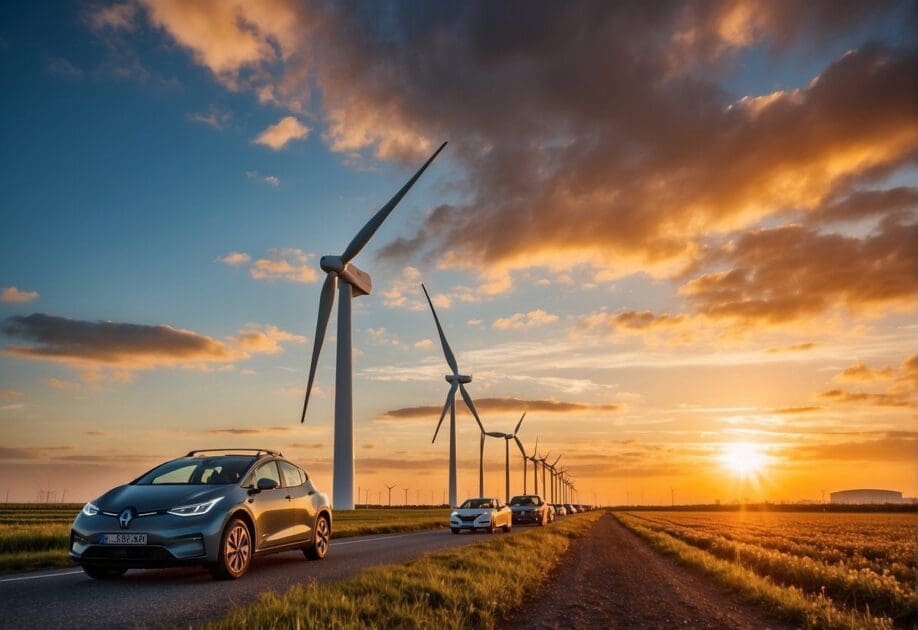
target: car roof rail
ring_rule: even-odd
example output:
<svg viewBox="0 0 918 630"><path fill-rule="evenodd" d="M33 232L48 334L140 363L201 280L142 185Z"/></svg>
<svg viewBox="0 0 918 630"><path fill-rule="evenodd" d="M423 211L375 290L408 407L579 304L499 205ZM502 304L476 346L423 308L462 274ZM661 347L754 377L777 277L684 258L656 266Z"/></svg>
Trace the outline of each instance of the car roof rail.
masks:
<svg viewBox="0 0 918 630"><path fill-rule="evenodd" d="M276 451L267 449L239 448L223 448L221 449L199 449L193 450L187 453L186 457L192 457L200 454L207 453L223 452L227 453L246 452L246 453L253 452L257 456L263 455L280 456L284 455L280 451Z"/></svg>

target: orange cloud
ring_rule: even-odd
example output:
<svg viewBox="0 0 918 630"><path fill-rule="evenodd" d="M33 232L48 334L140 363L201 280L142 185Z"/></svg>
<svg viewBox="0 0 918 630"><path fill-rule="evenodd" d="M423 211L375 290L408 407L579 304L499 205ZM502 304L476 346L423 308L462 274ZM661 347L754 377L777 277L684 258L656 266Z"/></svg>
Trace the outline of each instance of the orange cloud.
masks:
<svg viewBox="0 0 918 630"><path fill-rule="evenodd" d="M873 369L861 362L857 362L848 367L835 377L837 381L860 382L867 382L889 380L893 378L896 373L894 369L888 366L882 369Z"/></svg>
<svg viewBox="0 0 918 630"><path fill-rule="evenodd" d="M217 261L232 266L236 266L244 264L250 261L251 257L246 252L235 252L235 251L218 258Z"/></svg>
<svg viewBox="0 0 918 630"><path fill-rule="evenodd" d="M524 313L515 313L508 317L497 318L492 325L493 327L501 330L531 328L543 326L557 322L559 320L558 316L547 312L541 309L537 309Z"/></svg>
<svg viewBox="0 0 918 630"><path fill-rule="evenodd" d="M39 293L35 291L23 291L14 286L10 286L3 289L0 293L0 301L12 304L21 304L31 302L39 297Z"/></svg>
<svg viewBox="0 0 918 630"><path fill-rule="evenodd" d="M8 400L12 400L20 397L24 394L21 390L5 389L0 391L0 399Z"/></svg>
<svg viewBox="0 0 918 630"><path fill-rule="evenodd" d="M311 129L292 116L287 116L274 125L270 126L255 138L254 142L268 147L274 150L279 150L283 148L292 141L306 139Z"/></svg>
<svg viewBox="0 0 918 630"><path fill-rule="evenodd" d="M295 248L270 249L267 257L258 259L253 262L249 270L251 277L260 280L284 280L307 283L317 281L319 277L317 272L310 262L312 255Z"/></svg>

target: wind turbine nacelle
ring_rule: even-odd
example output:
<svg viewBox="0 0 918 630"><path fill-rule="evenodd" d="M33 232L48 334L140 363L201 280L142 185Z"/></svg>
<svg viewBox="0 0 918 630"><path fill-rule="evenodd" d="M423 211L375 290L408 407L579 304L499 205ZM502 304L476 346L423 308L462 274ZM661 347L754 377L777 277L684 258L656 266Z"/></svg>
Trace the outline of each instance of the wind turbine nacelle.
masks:
<svg viewBox="0 0 918 630"><path fill-rule="evenodd" d="M459 375L447 374L444 379L449 383L454 384L452 383L467 384L473 381L471 375Z"/></svg>
<svg viewBox="0 0 918 630"><path fill-rule="evenodd" d="M348 283L352 288L352 296L357 297L370 294L372 290L372 281L369 274L361 270L352 264L347 264L339 274L339 278Z"/></svg>

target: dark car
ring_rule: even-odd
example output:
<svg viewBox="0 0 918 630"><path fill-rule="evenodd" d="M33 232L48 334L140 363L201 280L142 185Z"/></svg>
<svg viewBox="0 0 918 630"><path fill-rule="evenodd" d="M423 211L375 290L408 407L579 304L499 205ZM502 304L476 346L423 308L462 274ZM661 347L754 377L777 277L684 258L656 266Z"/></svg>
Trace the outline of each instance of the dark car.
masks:
<svg viewBox="0 0 918 630"><path fill-rule="evenodd" d="M131 568L148 568L193 564L206 566L217 579L235 579L245 574L254 556L300 548L309 559L323 559L328 551L331 537L332 513L327 496L316 489L304 471L274 451L249 449L191 451L187 456L161 464L127 484L119 486L86 504L73 523L70 539L70 556L93 578L115 578Z"/></svg>
<svg viewBox="0 0 918 630"><path fill-rule="evenodd" d="M509 505L512 512L512 520L514 524L536 524L541 526L551 522L551 514L549 506L537 495L520 495L512 498Z"/></svg>

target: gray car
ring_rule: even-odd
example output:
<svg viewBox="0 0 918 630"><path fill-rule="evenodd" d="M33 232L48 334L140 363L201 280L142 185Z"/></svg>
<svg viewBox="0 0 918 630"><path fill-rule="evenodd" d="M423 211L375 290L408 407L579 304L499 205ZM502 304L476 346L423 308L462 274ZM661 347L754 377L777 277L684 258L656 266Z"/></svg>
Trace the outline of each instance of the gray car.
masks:
<svg viewBox="0 0 918 630"><path fill-rule="evenodd" d="M117 487L85 505L73 523L70 540L70 555L90 577L100 579L121 576L128 568L149 568L191 564L206 566L217 579L236 579L244 574L255 556L301 548L308 559L322 559L328 553L332 529L332 513L327 496L316 489L305 472L274 451L249 449L191 451L187 456L161 464L128 484Z"/></svg>

